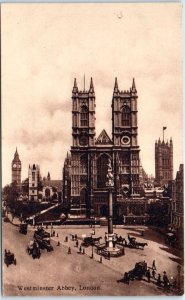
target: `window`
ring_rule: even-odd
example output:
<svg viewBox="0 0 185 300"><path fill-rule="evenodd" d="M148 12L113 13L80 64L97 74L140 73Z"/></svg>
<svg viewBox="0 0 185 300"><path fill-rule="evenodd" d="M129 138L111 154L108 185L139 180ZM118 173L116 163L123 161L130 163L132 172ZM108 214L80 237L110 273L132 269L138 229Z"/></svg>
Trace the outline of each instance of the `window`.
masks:
<svg viewBox="0 0 185 300"><path fill-rule="evenodd" d="M102 155L97 161L97 186L98 188L102 188L106 187L107 178L108 166L108 156L106 155Z"/></svg>
<svg viewBox="0 0 185 300"><path fill-rule="evenodd" d="M87 173L87 159L86 155L82 155L80 158L80 173L82 174Z"/></svg>
<svg viewBox="0 0 185 300"><path fill-rule="evenodd" d="M86 106L82 106L81 111L81 116L80 120L81 126L88 126L88 108Z"/></svg>
<svg viewBox="0 0 185 300"><path fill-rule="evenodd" d="M128 106L124 106L122 109L121 118L121 125L124 126L130 126L130 110Z"/></svg>
<svg viewBox="0 0 185 300"><path fill-rule="evenodd" d="M35 172L32 172L32 181L35 181L35 174L36 176Z"/></svg>

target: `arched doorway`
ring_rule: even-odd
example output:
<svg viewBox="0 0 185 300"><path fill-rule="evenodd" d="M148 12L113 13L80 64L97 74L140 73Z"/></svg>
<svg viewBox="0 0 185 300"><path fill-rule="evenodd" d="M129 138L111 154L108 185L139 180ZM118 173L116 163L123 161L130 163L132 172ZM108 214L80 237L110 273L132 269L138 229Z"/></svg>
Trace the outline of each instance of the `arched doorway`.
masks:
<svg viewBox="0 0 185 300"><path fill-rule="evenodd" d="M108 206L106 205L102 205L100 208L100 215L103 217L108 217Z"/></svg>
<svg viewBox="0 0 185 300"><path fill-rule="evenodd" d="M86 215L87 213L88 196L87 189L85 188L83 188L80 193L80 214Z"/></svg>

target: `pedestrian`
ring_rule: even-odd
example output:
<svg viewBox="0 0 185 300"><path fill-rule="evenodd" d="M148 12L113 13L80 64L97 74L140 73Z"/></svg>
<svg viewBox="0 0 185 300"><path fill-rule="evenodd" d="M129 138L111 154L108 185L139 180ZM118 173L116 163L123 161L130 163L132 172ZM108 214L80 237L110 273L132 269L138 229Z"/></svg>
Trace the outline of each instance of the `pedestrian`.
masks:
<svg viewBox="0 0 185 300"><path fill-rule="evenodd" d="M153 260L152 267L152 269L156 270L155 260Z"/></svg>
<svg viewBox="0 0 185 300"><path fill-rule="evenodd" d="M122 251L123 255L125 255L125 249L124 245L122 249L123 253Z"/></svg>
<svg viewBox="0 0 185 300"><path fill-rule="evenodd" d="M71 248L69 246L68 250L68 254L71 254Z"/></svg>
<svg viewBox="0 0 185 300"><path fill-rule="evenodd" d="M129 285L129 282L130 280L128 272L126 272L124 273L123 282Z"/></svg>
<svg viewBox="0 0 185 300"><path fill-rule="evenodd" d="M169 284L169 280L167 276L165 271L163 272L164 276L163 274L163 280L164 288L168 288Z"/></svg>
<svg viewBox="0 0 185 300"><path fill-rule="evenodd" d="M78 247L79 243L77 239L76 242L76 247Z"/></svg>
<svg viewBox="0 0 185 300"><path fill-rule="evenodd" d="M156 273L154 269L152 269L152 276L155 280L156 278L155 277Z"/></svg>
<svg viewBox="0 0 185 300"><path fill-rule="evenodd" d="M55 236L55 231L53 231L53 236Z"/></svg>
<svg viewBox="0 0 185 300"><path fill-rule="evenodd" d="M75 234L75 240L77 240L77 234Z"/></svg>
<svg viewBox="0 0 185 300"><path fill-rule="evenodd" d="M80 244L79 252L81 253L82 252L82 248Z"/></svg>
<svg viewBox="0 0 185 300"><path fill-rule="evenodd" d="M150 269L147 269L146 274L147 280L148 278L148 283L150 283L151 274L150 273Z"/></svg>
<svg viewBox="0 0 185 300"><path fill-rule="evenodd" d="M83 247L83 251L82 254L85 254L85 249Z"/></svg>
<svg viewBox="0 0 185 300"><path fill-rule="evenodd" d="M68 236L66 236L65 241L66 242L68 242Z"/></svg>
<svg viewBox="0 0 185 300"><path fill-rule="evenodd" d="M72 235L72 241L74 241L74 235Z"/></svg>
<svg viewBox="0 0 185 300"><path fill-rule="evenodd" d="M60 241L58 241L57 246L60 246Z"/></svg>
<svg viewBox="0 0 185 300"><path fill-rule="evenodd" d="M157 284L160 288L161 284L161 276L162 275L158 274L157 283Z"/></svg>
<svg viewBox="0 0 185 300"><path fill-rule="evenodd" d="M111 254L110 256L110 252L108 252L108 260L110 260Z"/></svg>

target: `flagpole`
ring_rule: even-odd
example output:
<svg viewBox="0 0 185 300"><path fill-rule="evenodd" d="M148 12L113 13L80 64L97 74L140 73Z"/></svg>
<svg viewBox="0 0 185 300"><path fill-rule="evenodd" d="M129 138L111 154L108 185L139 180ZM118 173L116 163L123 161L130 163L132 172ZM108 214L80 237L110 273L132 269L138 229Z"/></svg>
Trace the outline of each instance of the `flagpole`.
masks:
<svg viewBox="0 0 185 300"><path fill-rule="evenodd" d="M168 129L166 128L168 127L163 127L163 142L164 140L164 130Z"/></svg>

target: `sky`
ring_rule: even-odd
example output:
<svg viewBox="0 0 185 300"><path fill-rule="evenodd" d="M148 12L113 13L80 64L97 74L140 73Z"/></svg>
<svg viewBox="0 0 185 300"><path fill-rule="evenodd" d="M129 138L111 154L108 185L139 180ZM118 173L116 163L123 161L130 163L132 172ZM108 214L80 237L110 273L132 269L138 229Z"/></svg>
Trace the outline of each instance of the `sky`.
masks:
<svg viewBox="0 0 185 300"><path fill-rule="evenodd" d="M183 159L182 143L182 3L148 3L140 4L136 3L92 4L50 4L2 4L1 11L1 25L2 95L2 185L9 184L11 180L11 163L17 146L22 165L22 180L28 177L28 165L35 163L40 165L41 175L46 176L49 170L52 179L61 179L64 159L72 144L71 128L72 122L71 111L72 103L71 98L74 79L76 77L79 90L84 88L84 73L86 86L88 90L91 76L94 83L96 99L96 138L104 128L111 137L111 104L115 77L118 77L118 85L120 90L126 90L130 88L134 76L138 93L138 143L141 149L140 156L143 167L148 174L155 174L154 147L156 139L162 138L162 126L168 127L165 131L165 140L172 138L174 146L174 177Z"/></svg>

